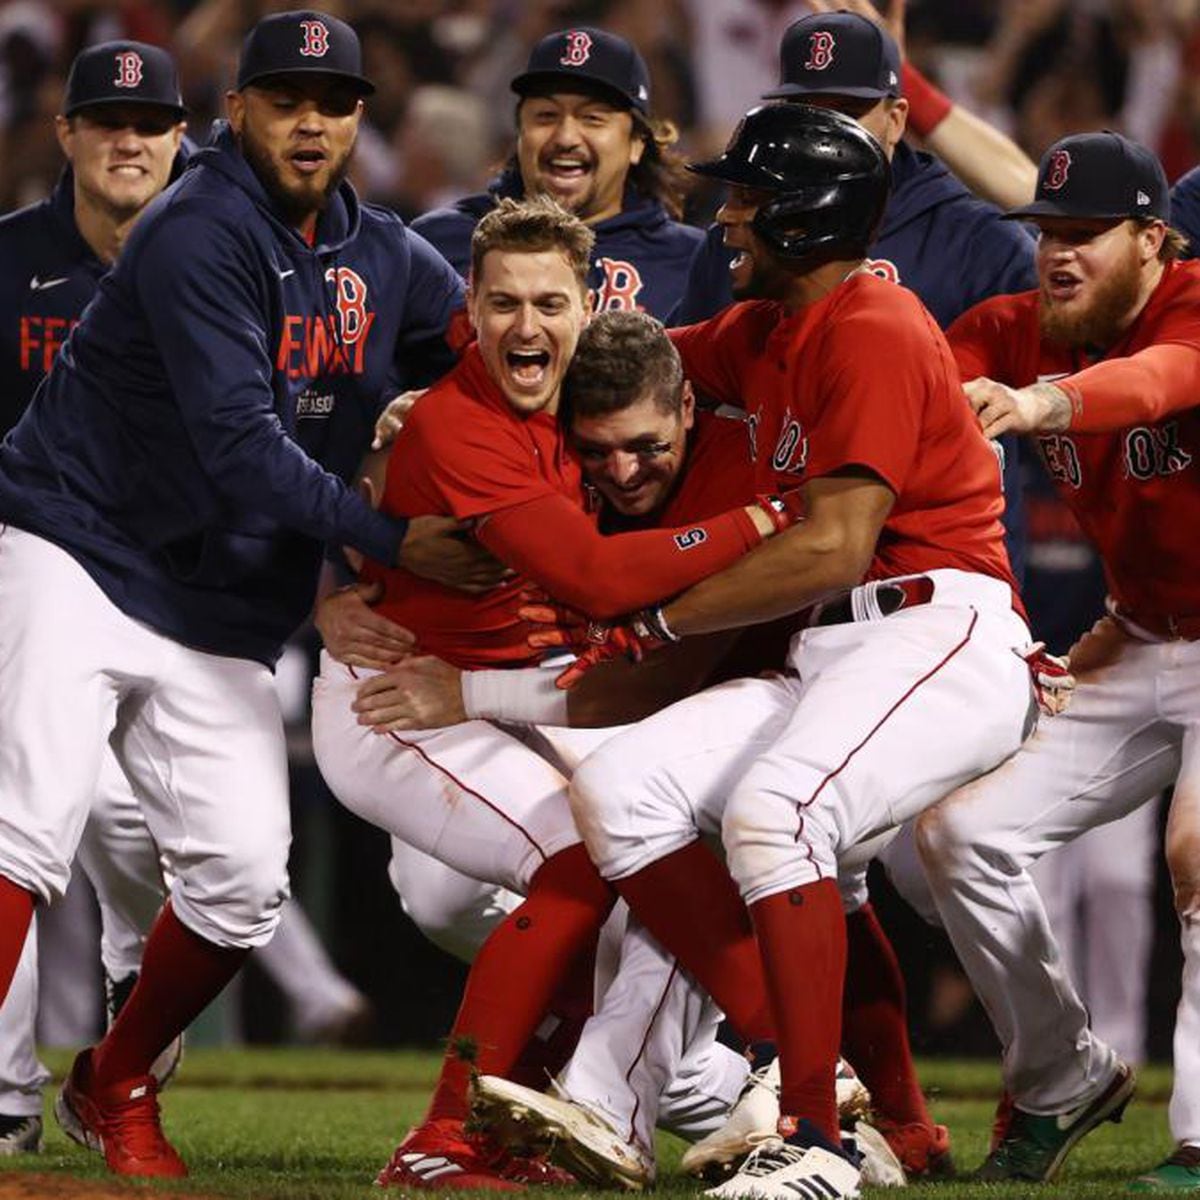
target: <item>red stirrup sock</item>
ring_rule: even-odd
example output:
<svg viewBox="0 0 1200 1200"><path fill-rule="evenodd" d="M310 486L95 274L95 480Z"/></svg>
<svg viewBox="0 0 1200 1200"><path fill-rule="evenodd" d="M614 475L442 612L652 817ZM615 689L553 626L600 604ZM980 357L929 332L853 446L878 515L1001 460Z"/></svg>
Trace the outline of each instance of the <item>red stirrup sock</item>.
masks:
<svg viewBox="0 0 1200 1200"><path fill-rule="evenodd" d="M20 959L33 916L35 900L34 893L0 875L0 1005L6 996Z"/></svg>
<svg viewBox="0 0 1200 1200"><path fill-rule="evenodd" d="M870 903L846 918L848 952L843 1008L842 1051L868 1087L876 1114L886 1123L900 1125L919 1123L932 1128L933 1123L916 1074L907 1030L906 991L896 954Z"/></svg>
<svg viewBox="0 0 1200 1200"><path fill-rule="evenodd" d="M784 1118L806 1119L836 1146L840 1143L835 1087L836 1062L840 1045L841 997L846 960L845 924L840 894L834 880L821 880L755 901L750 910L761 948L778 1035L782 1080L780 1110Z"/></svg>
<svg viewBox="0 0 1200 1200"><path fill-rule="evenodd" d="M181 923L167 900L147 939L138 981L109 1032L96 1048L92 1057L93 1079L102 1087L148 1073L157 1055L205 1009L237 972L250 951L244 948L222 948L197 934Z"/></svg>
<svg viewBox="0 0 1200 1200"><path fill-rule="evenodd" d="M699 839L613 884L650 932L710 994L746 1042L772 1042L776 1037L758 948L750 918L727 868Z"/></svg>
<svg viewBox="0 0 1200 1200"><path fill-rule="evenodd" d="M598 932L617 898L609 885L600 878L582 845L577 844L550 858L533 877L526 900L495 929L474 959L426 1121L438 1118L466 1119L468 1111L467 1095L471 1072L508 1076L541 1020L558 988L582 957L593 955Z"/></svg>

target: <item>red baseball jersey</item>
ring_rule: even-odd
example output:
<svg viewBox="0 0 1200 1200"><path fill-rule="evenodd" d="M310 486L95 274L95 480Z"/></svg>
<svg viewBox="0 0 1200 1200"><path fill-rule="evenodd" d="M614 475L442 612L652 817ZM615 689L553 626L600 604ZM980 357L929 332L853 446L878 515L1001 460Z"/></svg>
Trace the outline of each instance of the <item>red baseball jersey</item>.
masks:
<svg viewBox="0 0 1200 1200"><path fill-rule="evenodd" d="M671 331L688 375L703 392L748 410L760 492L827 475L847 466L864 466L883 479L896 498L881 532L868 577L879 578L951 567L998 577L1015 588L1003 542L1000 465L963 395L953 358L941 331L913 293L862 271L792 316L775 302L750 302L733 306L706 323Z"/></svg>
<svg viewBox="0 0 1200 1200"><path fill-rule="evenodd" d="M420 399L392 447L382 508L392 515L442 514L475 521L476 538L518 573L514 580L483 595L469 594L419 578L406 571L369 563L363 577L382 580L386 589L379 611L416 634L420 648L464 668L527 664L538 657L526 644L528 628L516 615L530 580L557 598L596 617L615 616L672 595L736 560L761 539L742 508L677 528L659 528L604 538L585 504L581 473L554 416L542 412L529 415L515 412L487 373L476 346L471 346L456 369Z"/></svg>
<svg viewBox="0 0 1200 1200"><path fill-rule="evenodd" d="M1035 437L1051 478L1103 558L1110 595L1130 619L1155 631L1170 632L1180 620L1200 618L1200 470L1196 462L1200 433L1200 262L1168 265L1157 288L1122 340L1100 358L1043 342L1038 329L1038 292L991 298L967 312L947 332L964 381L982 376L1016 387L1052 380L1072 397L1073 416L1068 431Z"/></svg>

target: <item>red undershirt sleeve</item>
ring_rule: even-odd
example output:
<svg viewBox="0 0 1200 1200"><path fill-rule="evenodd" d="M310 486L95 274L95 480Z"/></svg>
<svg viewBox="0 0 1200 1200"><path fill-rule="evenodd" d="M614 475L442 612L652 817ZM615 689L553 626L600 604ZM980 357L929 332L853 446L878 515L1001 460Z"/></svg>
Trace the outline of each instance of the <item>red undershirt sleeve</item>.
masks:
<svg viewBox="0 0 1200 1200"><path fill-rule="evenodd" d="M762 541L750 517L740 508L690 526L603 536L585 513L563 496L546 496L493 514L480 522L476 536L485 547L511 567L546 589L551 595L597 619L613 618L672 596L728 566Z"/></svg>
<svg viewBox="0 0 1200 1200"><path fill-rule="evenodd" d="M1200 343L1171 342L1154 345L1129 356L1099 362L1055 383L1070 397L1072 412L1069 429L1082 433L1108 432L1143 423L1153 423L1174 412L1195 407L1200 397Z"/></svg>

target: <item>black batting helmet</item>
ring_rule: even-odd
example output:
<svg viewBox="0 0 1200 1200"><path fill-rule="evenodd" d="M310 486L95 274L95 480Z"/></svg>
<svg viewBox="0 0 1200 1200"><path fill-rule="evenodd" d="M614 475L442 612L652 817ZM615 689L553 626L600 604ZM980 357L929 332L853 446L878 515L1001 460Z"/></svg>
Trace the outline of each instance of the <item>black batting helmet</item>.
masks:
<svg viewBox="0 0 1200 1200"><path fill-rule="evenodd" d="M688 165L691 171L722 181L775 194L770 201L759 208L751 226L777 257L799 265L815 265L822 261L863 256L874 237L886 205L890 183L890 168L886 155L874 137L853 119L834 111L798 103L774 103L753 108L743 117L723 154L713 161Z"/></svg>

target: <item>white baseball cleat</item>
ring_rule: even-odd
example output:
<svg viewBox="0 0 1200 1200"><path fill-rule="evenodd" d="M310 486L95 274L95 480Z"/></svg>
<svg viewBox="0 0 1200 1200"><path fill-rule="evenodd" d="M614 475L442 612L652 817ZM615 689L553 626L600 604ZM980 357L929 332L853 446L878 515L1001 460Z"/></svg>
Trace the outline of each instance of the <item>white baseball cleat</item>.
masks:
<svg viewBox="0 0 1200 1200"><path fill-rule="evenodd" d="M733 1170L764 1138L774 1138L780 1114L780 1065L777 1057L767 1065L751 1072L724 1125L687 1149L680 1161L680 1170L687 1174L717 1179Z"/></svg>
<svg viewBox="0 0 1200 1200"><path fill-rule="evenodd" d="M886 1187L905 1187L908 1181L902 1164L881 1132L865 1120L857 1120L848 1131L843 1129L843 1147L849 1137L853 1144L852 1148L860 1156L859 1167L862 1183L867 1186Z"/></svg>
<svg viewBox="0 0 1200 1200"><path fill-rule="evenodd" d="M681 1158L680 1169L687 1174L717 1179L733 1171L761 1140L775 1136L779 1115L780 1066L778 1057L769 1064L750 1074L740 1096L722 1127L690 1147ZM836 1094L840 1124L852 1127L856 1121L869 1115L871 1100L869 1091L846 1060L839 1058L835 1076Z"/></svg>
<svg viewBox="0 0 1200 1200"><path fill-rule="evenodd" d="M547 1155L553 1163L571 1172L579 1181L626 1190L641 1190L655 1182L655 1161L634 1143L627 1141L598 1114L581 1104L529 1088L497 1076L482 1075L472 1081L472 1119L503 1144Z"/></svg>
<svg viewBox="0 0 1200 1200"><path fill-rule="evenodd" d="M819 1146L797 1146L784 1141L776 1135L762 1140L736 1173L723 1183L704 1192L705 1196L726 1200L859 1200L860 1171L845 1157Z"/></svg>

